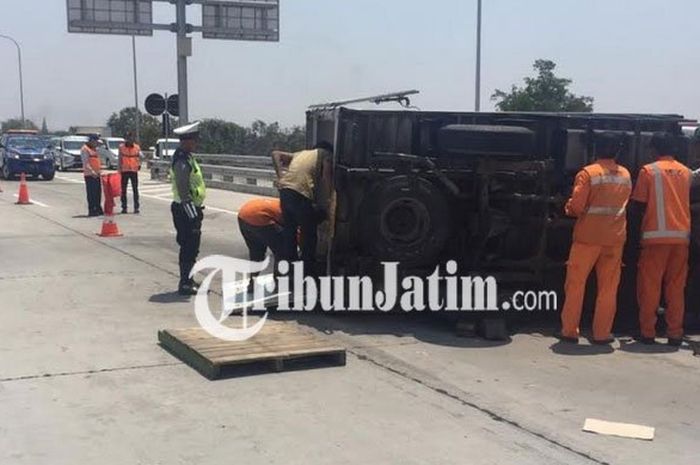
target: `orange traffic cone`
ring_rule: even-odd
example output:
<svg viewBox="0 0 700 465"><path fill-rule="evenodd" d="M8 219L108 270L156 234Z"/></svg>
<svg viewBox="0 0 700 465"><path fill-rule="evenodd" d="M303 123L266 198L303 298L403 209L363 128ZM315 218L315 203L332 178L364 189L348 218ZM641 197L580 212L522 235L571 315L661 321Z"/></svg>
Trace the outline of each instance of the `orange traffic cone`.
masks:
<svg viewBox="0 0 700 465"><path fill-rule="evenodd" d="M31 203L29 196L28 188L27 186L25 173L21 173L21 177L17 204L22 205L27 205Z"/></svg>
<svg viewBox="0 0 700 465"><path fill-rule="evenodd" d="M122 235L119 230L117 223L114 220L113 216L105 216L102 226L102 230L98 235L102 237L121 237Z"/></svg>

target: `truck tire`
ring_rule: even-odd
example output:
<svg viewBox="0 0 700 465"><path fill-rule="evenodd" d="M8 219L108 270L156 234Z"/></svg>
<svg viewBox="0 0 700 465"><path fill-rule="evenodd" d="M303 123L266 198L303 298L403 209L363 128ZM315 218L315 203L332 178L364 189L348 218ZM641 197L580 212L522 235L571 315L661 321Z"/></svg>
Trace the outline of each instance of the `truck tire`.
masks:
<svg viewBox="0 0 700 465"><path fill-rule="evenodd" d="M450 214L446 197L435 184L424 178L412 176L398 176L379 181L367 192L360 213L362 247L365 252L380 260L398 262L415 266L434 264L438 258L451 234Z"/></svg>

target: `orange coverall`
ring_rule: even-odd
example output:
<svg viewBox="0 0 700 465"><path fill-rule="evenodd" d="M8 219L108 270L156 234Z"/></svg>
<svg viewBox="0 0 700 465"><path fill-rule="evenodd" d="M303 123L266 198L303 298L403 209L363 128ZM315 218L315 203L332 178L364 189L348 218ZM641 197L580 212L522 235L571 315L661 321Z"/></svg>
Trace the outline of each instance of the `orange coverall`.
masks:
<svg viewBox="0 0 700 465"><path fill-rule="evenodd" d="M666 305L665 317L667 325L667 337L679 340L683 335L683 322L685 310L685 290L687 278L691 218L690 213L690 191L692 176L690 169L670 156L662 156L657 162L642 167L632 199L647 205L642 224L642 250L638 265L637 294L640 311L640 327L642 337L651 338L656 336L657 311L660 304L662 283L663 283Z"/></svg>
<svg viewBox="0 0 700 465"><path fill-rule="evenodd" d="M600 159L579 172L576 177L572 195L565 207L566 214L577 218L571 251L567 265L567 273L565 287L565 301L561 316L562 329L561 334L566 337L575 338L579 337L579 328L586 283L591 270L595 267L597 277L598 289L593 326L593 340L604 341L610 337L616 311L616 303L622 263L622 253L626 237L626 209L632 189L630 173L612 159Z"/></svg>

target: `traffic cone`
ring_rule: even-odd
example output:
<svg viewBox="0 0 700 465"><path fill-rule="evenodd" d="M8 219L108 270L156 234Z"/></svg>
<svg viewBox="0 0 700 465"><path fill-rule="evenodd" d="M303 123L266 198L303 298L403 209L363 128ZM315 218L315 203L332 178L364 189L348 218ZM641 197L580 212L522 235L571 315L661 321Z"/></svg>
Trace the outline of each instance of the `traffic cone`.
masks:
<svg viewBox="0 0 700 465"><path fill-rule="evenodd" d="M26 181L26 177L25 173L21 173L21 177L17 205L26 205L31 204L27 185Z"/></svg>
<svg viewBox="0 0 700 465"><path fill-rule="evenodd" d="M119 237L124 236L120 232L117 224L114 220L114 216L105 216L102 226L102 230L98 235L102 237Z"/></svg>

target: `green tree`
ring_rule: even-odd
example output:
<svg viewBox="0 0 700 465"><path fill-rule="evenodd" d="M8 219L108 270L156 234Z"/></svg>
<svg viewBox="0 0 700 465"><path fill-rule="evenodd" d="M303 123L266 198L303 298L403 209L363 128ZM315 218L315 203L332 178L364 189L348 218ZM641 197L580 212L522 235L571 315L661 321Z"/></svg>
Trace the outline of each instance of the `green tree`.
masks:
<svg viewBox="0 0 700 465"><path fill-rule="evenodd" d="M535 62L533 67L537 73L536 77L524 77L525 86L521 87L513 85L509 93L497 89L490 99L497 101L496 106L499 111L536 111L559 112L589 112L593 111L594 98L583 96L577 96L570 92L571 79L557 77L554 73L556 66L555 62L548 60L540 59Z"/></svg>
<svg viewBox="0 0 700 465"><path fill-rule="evenodd" d="M162 125L161 120L150 115L144 113L133 107L128 107L112 114L107 122L107 126L111 129L112 133L115 137L123 137L129 132L136 134L137 118L140 112L141 122L141 146L145 149L154 145L157 140L162 136Z"/></svg>
<svg viewBox="0 0 700 465"><path fill-rule="evenodd" d="M42 123L41 134L45 135L49 134L48 126L47 125L46 118L44 117L42 121Z"/></svg>
<svg viewBox="0 0 700 465"><path fill-rule="evenodd" d="M9 130L18 129L30 129L37 130L38 128L36 124L32 121L26 118L24 125L23 124L21 118L11 118L1 123L0 128L0 132L5 132Z"/></svg>
<svg viewBox="0 0 700 465"><path fill-rule="evenodd" d="M217 154L225 153L232 154L245 154L244 148L247 134L246 129L234 123L225 121L220 119L204 119L200 127L200 142L198 151L202 153Z"/></svg>

